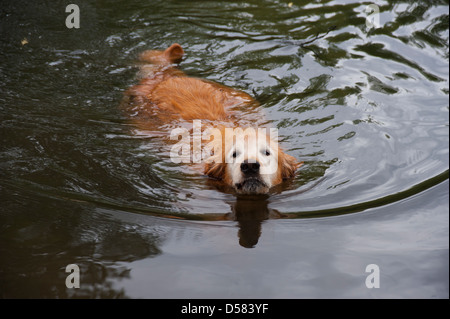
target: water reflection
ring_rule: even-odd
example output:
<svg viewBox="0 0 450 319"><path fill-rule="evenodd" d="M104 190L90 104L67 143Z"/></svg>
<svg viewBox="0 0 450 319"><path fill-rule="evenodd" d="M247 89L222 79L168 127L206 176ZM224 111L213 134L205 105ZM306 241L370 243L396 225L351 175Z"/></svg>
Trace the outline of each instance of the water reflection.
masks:
<svg viewBox="0 0 450 319"><path fill-rule="evenodd" d="M274 209L269 208L269 196L238 196L235 202L230 203L231 209L231 213L224 215L226 219L238 221L238 229L239 244L244 247L249 248L256 246L261 235L262 223L269 218L276 218L287 217Z"/></svg>
<svg viewBox="0 0 450 319"><path fill-rule="evenodd" d="M88 203L56 200L20 189L12 188L8 190L2 189L2 194L9 198L8 204L3 206L0 221L2 228L0 238L0 296L7 298L66 298L70 297L93 298L126 298L126 292L116 288L117 282L129 278L130 269L126 264L134 261L157 256L161 253L160 246L161 238L157 231L145 231L144 227L111 218L109 213L97 209ZM80 268L80 279L81 285L79 289L68 289L65 285L67 274L64 269L70 264L77 264Z"/></svg>

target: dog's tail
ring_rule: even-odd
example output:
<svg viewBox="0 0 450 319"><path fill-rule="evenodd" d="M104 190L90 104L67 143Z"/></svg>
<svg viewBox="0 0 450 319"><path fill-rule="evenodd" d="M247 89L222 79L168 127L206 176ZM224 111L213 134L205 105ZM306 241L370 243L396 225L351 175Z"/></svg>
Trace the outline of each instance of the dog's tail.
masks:
<svg viewBox="0 0 450 319"><path fill-rule="evenodd" d="M180 45L176 43L174 43L164 51L152 50L145 51L141 53L139 57L140 61L154 64L159 65L169 65L174 63L178 63L181 61L184 54L184 51Z"/></svg>

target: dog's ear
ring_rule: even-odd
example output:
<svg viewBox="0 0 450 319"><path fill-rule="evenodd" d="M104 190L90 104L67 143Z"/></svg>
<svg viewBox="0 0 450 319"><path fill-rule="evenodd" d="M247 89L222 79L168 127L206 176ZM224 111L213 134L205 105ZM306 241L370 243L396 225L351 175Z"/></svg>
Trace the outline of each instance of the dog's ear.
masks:
<svg viewBox="0 0 450 319"><path fill-rule="evenodd" d="M182 48L178 43L174 43L168 48L164 51L164 55L168 61L169 60L172 63L178 63L181 61L184 54L184 50Z"/></svg>
<svg viewBox="0 0 450 319"><path fill-rule="evenodd" d="M179 44L175 43L163 51L155 50L148 50L141 53L139 57L140 61L164 66L168 65L172 63L179 63L182 59L184 52L182 48Z"/></svg>
<svg viewBox="0 0 450 319"><path fill-rule="evenodd" d="M280 160L279 166L281 170L281 175L282 179L287 179L291 178L295 176L295 173L298 168L303 165L303 162L298 162L296 158L282 152L279 155L279 162Z"/></svg>
<svg viewBox="0 0 450 319"><path fill-rule="evenodd" d="M205 169L204 171L207 176L220 180L223 179L225 170L225 164L223 163L219 163L211 162L205 164Z"/></svg>

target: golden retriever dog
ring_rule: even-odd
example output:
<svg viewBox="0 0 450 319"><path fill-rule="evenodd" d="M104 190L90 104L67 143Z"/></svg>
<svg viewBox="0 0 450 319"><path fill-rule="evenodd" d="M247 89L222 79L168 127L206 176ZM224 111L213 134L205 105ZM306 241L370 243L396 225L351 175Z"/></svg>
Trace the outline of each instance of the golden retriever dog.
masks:
<svg viewBox="0 0 450 319"><path fill-rule="evenodd" d="M302 164L293 157L282 151L275 138L264 129L258 127L258 123L264 123L264 118L256 101L246 93L203 79L189 77L176 67L184 55L182 47L175 43L163 51L151 50L143 52L139 57L142 64L140 69L141 77L140 83L130 88L126 93L125 110L134 125L141 129L155 131L158 126L200 120L207 129L210 137L208 145L210 152L203 152L204 156L203 169L205 174L214 179L221 181L235 190L238 194L261 194L269 192L270 188L286 179L294 177L296 171Z"/></svg>

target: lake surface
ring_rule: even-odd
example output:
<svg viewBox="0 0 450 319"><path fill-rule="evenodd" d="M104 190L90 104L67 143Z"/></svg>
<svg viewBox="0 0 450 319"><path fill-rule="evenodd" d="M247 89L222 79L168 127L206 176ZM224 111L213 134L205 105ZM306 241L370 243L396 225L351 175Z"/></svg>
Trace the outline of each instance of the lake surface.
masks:
<svg viewBox="0 0 450 319"><path fill-rule="evenodd" d="M79 1L80 29L66 28L66 1L5 1L0 8L0 254L0 298L449 298L449 1L400 2L396 1L359 2L353 1ZM191 76L204 78L244 91L257 99L278 135L286 152L304 162L294 180L285 183L266 196L240 196L218 189L210 180L186 166L172 163L160 139L135 130L119 108L125 89L137 83L137 54L148 49L162 49L179 42L187 53L179 68ZM80 266L80 289L66 287L66 268L70 263ZM366 287L367 265L379 266L380 288ZM365 9L375 3L379 11L378 19Z"/></svg>

